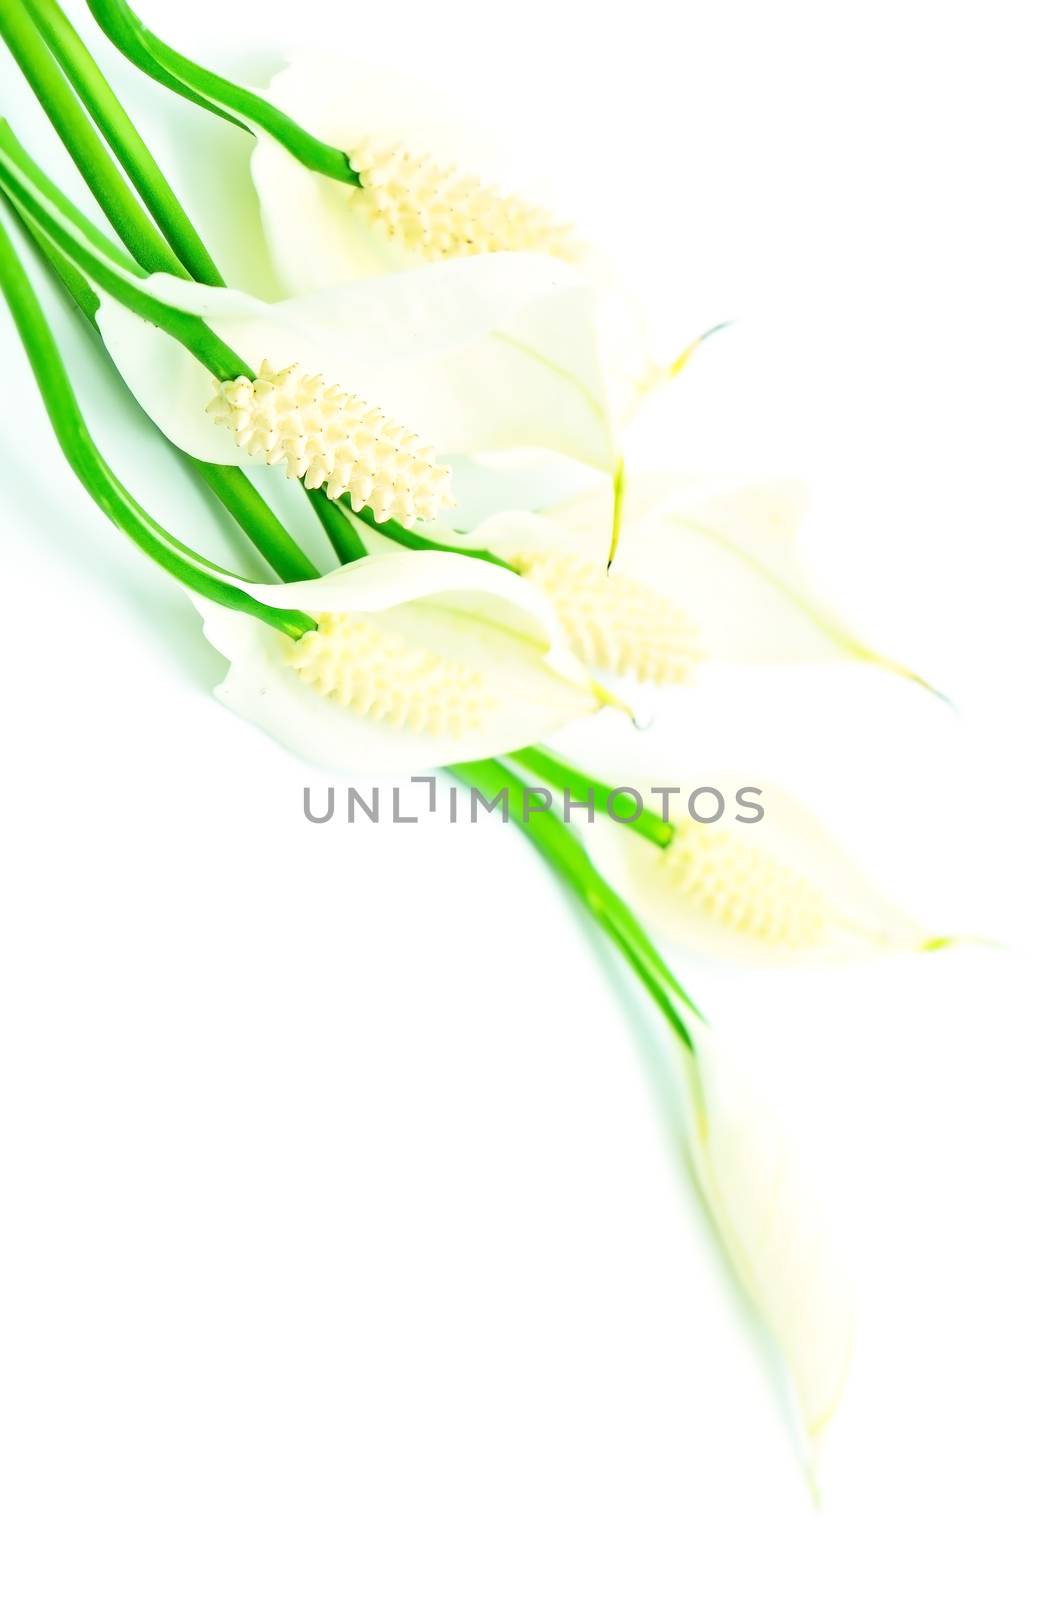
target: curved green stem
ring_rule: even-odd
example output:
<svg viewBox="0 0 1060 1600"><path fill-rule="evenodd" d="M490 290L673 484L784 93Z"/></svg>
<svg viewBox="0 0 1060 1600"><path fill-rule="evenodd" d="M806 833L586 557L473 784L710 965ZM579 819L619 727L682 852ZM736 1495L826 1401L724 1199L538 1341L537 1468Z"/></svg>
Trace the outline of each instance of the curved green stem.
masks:
<svg viewBox="0 0 1060 1600"><path fill-rule="evenodd" d="M681 1009L699 1011L624 901L600 873L575 834L554 814L528 808L526 788L511 768L498 760L454 764L450 770L459 780L489 796L508 791L510 816L575 892L582 903L627 960L684 1044L691 1045L680 1015Z"/></svg>
<svg viewBox="0 0 1060 1600"><path fill-rule="evenodd" d="M281 580L286 582L317 577L320 573L243 471L235 467L205 462L183 452L178 452L222 504ZM32 219L20 211L21 221L89 324L96 331L95 317L101 303L90 284ZM15 153L28 160L8 128L0 126L0 145L6 139L13 144ZM74 210L74 219L86 224Z"/></svg>
<svg viewBox="0 0 1060 1600"><path fill-rule="evenodd" d="M86 426L56 344L23 265L4 228L0 224L0 283L25 349L60 448L85 489L107 515L146 554L187 587L213 601L255 617L295 639L317 626L313 618L301 612L269 607L226 580L235 576L197 553L170 534L131 495L101 455Z"/></svg>
<svg viewBox="0 0 1060 1600"><path fill-rule="evenodd" d="M225 508L283 582L301 581L320 577L319 571L246 475L237 467L203 461L181 451L185 459Z"/></svg>
<svg viewBox="0 0 1060 1600"><path fill-rule="evenodd" d="M175 254L189 274L199 282L221 286L224 281L198 233L165 176L90 53L55 0L24 0L24 6Z"/></svg>
<svg viewBox="0 0 1060 1600"><path fill-rule="evenodd" d="M361 181L344 152L316 138L263 96L200 65L175 50L144 26L125 0L88 0L90 11L105 34L139 68L172 91L250 131L258 129L268 134L306 167L336 181L358 188Z"/></svg>
<svg viewBox="0 0 1060 1600"><path fill-rule="evenodd" d="M364 557L368 552L354 522L344 511L339 503L329 499L323 488L305 490L313 510L340 562L344 563Z"/></svg>
<svg viewBox="0 0 1060 1600"><path fill-rule="evenodd" d="M81 273L123 305L178 340L215 376L223 380L241 375L255 377L253 369L210 329L202 317L172 305L147 288L147 275L140 265L120 265L112 250L104 251L94 238L71 221L68 207L59 207L48 188L39 187L31 170L13 155L9 141L0 140L0 187Z"/></svg>
<svg viewBox="0 0 1060 1600"><path fill-rule="evenodd" d="M179 260L158 233L116 171L100 139L32 21L23 0L5 0L0 12L0 32L54 127L102 207L145 271L164 271L187 276Z"/></svg>
<svg viewBox="0 0 1060 1600"><path fill-rule="evenodd" d="M349 495L343 495L340 502L347 508L349 516L362 522L388 539L407 549L457 554L489 563L513 572L518 570L502 558L483 548L445 543L416 532L395 521L377 519L367 505L354 513Z"/></svg>
<svg viewBox="0 0 1060 1600"><path fill-rule="evenodd" d="M0 120L0 187L40 241L59 272L85 310L89 310L84 275L126 307L175 338L215 376L223 380L241 375L254 378L254 369L212 331L203 318L170 305L146 288L143 269L97 231L51 182L26 153L5 121ZM273 537L279 524L251 486L237 490L229 483L229 497L239 508L238 520L282 578L292 576L292 560L300 564L296 576L305 576L307 560L284 530L283 541ZM341 562L355 560L366 553L363 543L338 505L329 501L324 490L303 487ZM249 525L244 519L256 502L262 508Z"/></svg>
<svg viewBox="0 0 1060 1600"><path fill-rule="evenodd" d="M527 770L544 779L551 787L569 792L572 800L584 806L590 803L604 806L613 820L629 828L659 848L666 848L672 841L675 829L661 814L641 806L626 793L593 778L565 762L553 753L538 747L527 747L513 753L511 757Z"/></svg>
<svg viewBox="0 0 1060 1600"><path fill-rule="evenodd" d="M95 249L115 265L126 271L136 273L138 268L131 256L118 245L73 204L35 161L18 139L10 125L5 119L0 118L0 149L22 172L25 177L50 203L54 211L91 242Z"/></svg>

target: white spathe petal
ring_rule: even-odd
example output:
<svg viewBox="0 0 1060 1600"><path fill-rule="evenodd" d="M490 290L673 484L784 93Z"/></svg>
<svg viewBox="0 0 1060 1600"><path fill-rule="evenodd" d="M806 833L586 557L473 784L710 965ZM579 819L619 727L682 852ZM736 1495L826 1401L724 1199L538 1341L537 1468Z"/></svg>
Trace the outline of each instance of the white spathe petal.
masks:
<svg viewBox="0 0 1060 1600"><path fill-rule="evenodd" d="M590 842L593 852L644 921L656 933L713 958L745 965L818 964L935 948L944 943L880 893L809 809L770 780L763 779L737 803L744 778L714 771L708 781L724 798L725 808L717 821L696 821L689 813L689 798L704 780L685 782L667 802L676 833L669 846L662 849L622 825L593 827ZM633 783L649 804L659 804L650 787L661 779L623 776L622 783ZM715 795L705 792L694 801L697 813L708 819L718 810ZM760 821L738 821L739 816L753 816L755 805L765 809Z"/></svg>
<svg viewBox="0 0 1060 1600"><path fill-rule="evenodd" d="M513 511L537 511L585 492L596 482L592 470L577 462L544 451L521 450L452 458L449 462L453 472L453 494L459 509L444 518L462 530L474 530L494 516ZM475 544L483 543L476 535Z"/></svg>
<svg viewBox="0 0 1060 1600"><path fill-rule="evenodd" d="M852 1288L832 1249L820 1208L784 1134L771 1112L756 1099L720 1049L712 1030L692 1015L682 1016L693 1042L694 1066L702 1098L692 1112L691 1153L695 1174L718 1234L740 1282L777 1343L789 1377L812 1472L822 1433L839 1404L847 1378L854 1342L855 1315Z"/></svg>
<svg viewBox="0 0 1060 1600"><path fill-rule="evenodd" d="M270 306L233 290L210 288L155 274L145 286L167 302L197 313L256 371L264 359L279 369L293 362L372 403L446 454L533 448L557 452L611 474L618 455L596 330L594 291L577 273L560 262L534 255L501 254L461 260L397 275L341 285ZM177 445L202 459L230 464L253 464L229 433L205 414L214 383L204 368L172 338L105 297L96 320L112 357L142 407Z"/></svg>
<svg viewBox="0 0 1060 1600"><path fill-rule="evenodd" d="M734 663L864 661L915 679L915 675L862 642L839 614L815 593L798 557L796 539L809 499L802 484L786 480L752 482L721 489L684 474L645 474L627 479L621 540L614 568L655 587L699 619L707 658ZM605 554L610 536L610 496L595 489L550 509L549 516L565 540L582 541L590 551Z"/></svg>
<svg viewBox="0 0 1060 1600"><path fill-rule="evenodd" d="M278 608L369 619L392 640L476 675L483 688L483 706L470 724L433 732L406 725L401 718L362 716L308 683L291 667L291 645L278 631L252 618L196 597L207 638L231 663L217 694L223 702L306 759L335 770L401 773L499 753L524 745L598 708L599 701L589 680L565 652L549 608L511 573L459 555L397 551L365 558L324 577L290 584L240 584L245 591Z"/></svg>

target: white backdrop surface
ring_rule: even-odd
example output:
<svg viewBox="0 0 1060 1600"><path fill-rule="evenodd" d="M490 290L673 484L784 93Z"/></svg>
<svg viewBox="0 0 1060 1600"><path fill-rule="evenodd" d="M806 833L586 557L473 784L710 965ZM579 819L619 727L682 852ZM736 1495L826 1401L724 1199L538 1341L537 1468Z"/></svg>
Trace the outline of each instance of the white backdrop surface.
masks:
<svg viewBox="0 0 1060 1600"><path fill-rule="evenodd" d="M816 974L679 967L773 1093L819 1167L858 1279L862 1325L854 1376L826 1458L823 1508L810 1506L768 1370L678 1174L654 1093L666 1044L561 892L510 827L306 825L301 789L322 780L209 698L221 669L184 598L104 524L59 459L9 321L1 316L0 471L5 637L0 1135L0 1582L11 1597L251 1597L701 1597L1055 1594L1058 1399L1056 925L1057 256L1051 212L1057 121L1045 6L758 4L698 10L667 0L625 16L550 0L518 13L466 0L361 11L327 0L233 8L143 0L142 15L193 55L263 69L291 46L341 50L446 78L480 122L501 121L654 306L663 347L729 316L737 320L633 434L630 460L805 476L814 495L806 542L821 584L873 640L947 690L959 711L865 669L715 671L694 711L657 731L707 783L715 766L798 788L895 894L942 929L968 929L1004 943ZM87 412L113 462L168 526L222 552L221 531L59 302L51 299ZM253 219L225 199L247 143L133 75L101 41L99 54L232 260ZM70 169L6 62L3 97L18 131L58 176Z"/></svg>

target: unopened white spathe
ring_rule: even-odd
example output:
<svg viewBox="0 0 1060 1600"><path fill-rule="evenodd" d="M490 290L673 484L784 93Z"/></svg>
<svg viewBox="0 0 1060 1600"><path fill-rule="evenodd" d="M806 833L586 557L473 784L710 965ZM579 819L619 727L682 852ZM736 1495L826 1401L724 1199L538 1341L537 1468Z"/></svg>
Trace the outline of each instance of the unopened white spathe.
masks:
<svg viewBox="0 0 1060 1600"><path fill-rule="evenodd" d="M318 579L286 584L240 584L249 594L278 608L299 610L318 620L318 627L294 641L256 619L197 597L207 639L230 661L229 671L217 691L220 700L302 757L334 771L402 773L500 753L533 742L599 708L601 701L589 677L567 652L552 610L531 587L509 571L458 554L401 551L369 556Z"/></svg>
<svg viewBox="0 0 1060 1600"><path fill-rule="evenodd" d="M238 444L251 455L261 455L269 465L283 465L288 477L301 479L309 489L324 487L332 500L348 492L355 512L367 505L379 519L395 518L404 523L434 519L455 502L450 492L451 470L436 463L434 447L366 401L326 381L322 375L306 373L296 362L278 371L265 360L253 381L244 376L217 384L217 393L206 409L215 421L231 430Z"/></svg>
<svg viewBox="0 0 1060 1600"><path fill-rule="evenodd" d="M694 1173L721 1242L741 1284L775 1340L790 1381L811 1476L815 1469L822 1436L843 1395L853 1350L855 1321L853 1291L832 1247L815 1195L772 1111L756 1097L719 1046L715 1033L691 1012L681 1014L691 1040L688 1140Z"/></svg>
<svg viewBox="0 0 1060 1600"><path fill-rule="evenodd" d="M530 448L561 455L605 473L610 484L619 452L602 363L596 297L590 285L569 265L541 256L495 253L361 281L271 304L235 291L193 284L159 273L144 282L158 298L203 317L256 374L265 361L275 373L293 365L349 395L356 395L433 446L440 456ZM175 340L104 296L96 321L113 359L144 410L180 448L204 460L246 467L249 459L228 429L216 427L206 410L215 392L211 374Z"/></svg>

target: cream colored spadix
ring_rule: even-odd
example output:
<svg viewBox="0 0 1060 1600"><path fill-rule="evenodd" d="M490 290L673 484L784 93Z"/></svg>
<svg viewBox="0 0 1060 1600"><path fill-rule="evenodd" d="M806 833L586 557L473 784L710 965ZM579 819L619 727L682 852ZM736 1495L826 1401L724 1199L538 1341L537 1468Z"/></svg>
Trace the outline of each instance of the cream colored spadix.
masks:
<svg viewBox="0 0 1060 1600"><path fill-rule="evenodd" d="M241 448L273 465L283 465L288 477L302 479L308 488L324 487L331 500L349 492L355 512L367 505L379 519L395 518L403 523L434 519L455 502L450 491L452 470L436 463L434 448L366 401L293 364L278 371L265 360L253 382L244 376L216 384L216 393L206 409L216 422L230 429Z"/></svg>
<svg viewBox="0 0 1060 1600"><path fill-rule="evenodd" d="M459 555L401 550L366 557L322 578L290 584L241 584L252 595L281 609L299 609L315 619L317 627L294 641L256 619L197 598L207 638L231 663L217 697L305 759L336 771L402 773L503 752L543 738L547 733L599 709L602 701L590 678L567 651L557 619L540 595L514 573Z"/></svg>
<svg viewBox="0 0 1060 1600"><path fill-rule="evenodd" d="M731 827L682 820L671 843L643 864L646 870L655 874L659 896L671 898L697 920L717 927L721 932L748 940L767 954L803 954L817 949L827 938L835 915L826 897L804 875Z"/></svg>
<svg viewBox="0 0 1060 1600"><path fill-rule="evenodd" d="M344 709L400 731L459 739L480 731L497 702L487 687L484 673L457 660L410 643L402 633L351 613L323 613L317 618L318 628L284 645L287 662L300 680Z"/></svg>
<svg viewBox="0 0 1060 1600"><path fill-rule="evenodd" d="M815 963L938 948L949 941L931 936L921 924L890 903L866 878L808 808L764 776L754 786L762 790L740 806L734 798L748 777L713 773L706 779L686 782L668 804L675 834L664 849L623 827L593 828L590 845L647 925L657 933L715 958L753 964ZM686 803L700 781L709 781L726 799L726 809L717 822L694 821ZM695 806L700 816L712 816L718 807L714 796L701 796ZM639 786L644 795L665 779L657 775ZM754 815L754 805L765 809L759 821L739 821L738 816Z"/></svg>
<svg viewBox="0 0 1060 1600"><path fill-rule="evenodd" d="M573 654L591 670L660 686L688 684L705 654L702 633L697 621L677 601L644 578L629 576L622 568L624 553L620 545L618 562L609 570L605 552L588 539L567 536L558 524L530 513L500 513L479 526L475 539L500 555L552 600Z"/></svg>
<svg viewBox="0 0 1060 1600"><path fill-rule="evenodd" d="M694 1173L720 1241L744 1290L774 1339L786 1369L797 1414L809 1475L814 1481L822 1436L841 1400L854 1348L855 1318L853 1291L832 1247L817 1200L787 1138L770 1110L755 1096L720 1048L714 1032L692 1013L681 1013L692 1042L687 1140Z"/></svg>
<svg viewBox="0 0 1060 1600"><path fill-rule="evenodd" d="M575 262L582 253L571 227L555 218L543 207L509 193L452 164L439 162L423 151L415 151L400 142L366 136L350 152L350 163L360 176L363 187L350 190L350 205L400 248L429 262L501 251L531 251Z"/></svg>
<svg viewBox="0 0 1060 1600"><path fill-rule="evenodd" d="M609 672L660 685L689 682L704 655L699 628L680 608L647 585L618 572L610 572L596 559L557 549L515 550L508 546L506 556L522 575L548 595L557 610L573 653L592 670Z"/></svg>

